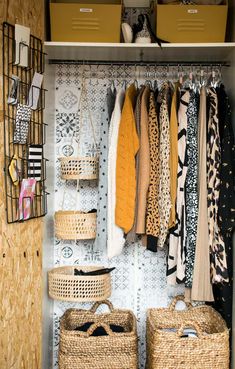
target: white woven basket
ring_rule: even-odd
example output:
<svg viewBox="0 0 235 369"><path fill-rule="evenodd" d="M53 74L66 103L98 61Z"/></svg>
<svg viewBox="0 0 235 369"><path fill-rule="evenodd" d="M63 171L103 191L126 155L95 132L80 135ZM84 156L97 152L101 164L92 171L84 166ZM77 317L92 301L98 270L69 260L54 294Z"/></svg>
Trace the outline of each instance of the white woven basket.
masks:
<svg viewBox="0 0 235 369"><path fill-rule="evenodd" d="M103 269L103 266L81 266L67 266L55 268L48 272L49 294L51 298L64 301L83 302L101 301L111 296L111 278L110 273L94 276L82 276L74 275L74 269L86 271L91 271L99 269Z"/></svg>
<svg viewBox="0 0 235 369"><path fill-rule="evenodd" d="M96 236L96 228L97 214L96 212L92 213L84 213L80 211L67 211L61 210L56 212L54 217L55 221L55 234L58 239L68 240L85 239L94 239Z"/></svg>

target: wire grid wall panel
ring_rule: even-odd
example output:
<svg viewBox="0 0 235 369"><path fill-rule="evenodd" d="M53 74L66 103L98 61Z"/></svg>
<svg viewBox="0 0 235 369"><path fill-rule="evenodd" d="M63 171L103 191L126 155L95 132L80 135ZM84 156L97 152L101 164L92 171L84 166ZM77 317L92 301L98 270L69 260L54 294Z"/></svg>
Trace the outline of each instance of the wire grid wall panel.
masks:
<svg viewBox="0 0 235 369"><path fill-rule="evenodd" d="M19 222L19 213L18 209L19 205L20 187L14 185L10 177L8 169L14 155L17 155L21 165L21 174L20 183L23 178L28 178L30 170L28 159L29 150L31 145L38 145L42 146L42 156L40 180L37 180L34 198L31 211L30 219L44 216L47 212L47 194L45 186L46 176L46 159L43 154L43 146L46 140L46 125L43 120L43 112L45 105L45 89L32 86L32 100L36 89L39 96L37 109L31 111L31 116L28 125L28 132L25 144L20 144L15 140L16 110L16 105L8 104L7 100L10 93L13 76L17 76L19 80L18 95L17 99L19 104L27 105L31 83L35 72L42 74L44 73L45 58L42 41L37 37L30 35L30 41L29 46L23 44L23 47L28 49L28 67L22 67L15 63L15 27L5 21L2 26L3 48L3 102L4 124L4 142L5 168L5 183L7 223ZM35 166L32 174L35 175ZM22 45L20 45L20 50L22 49Z"/></svg>
<svg viewBox="0 0 235 369"><path fill-rule="evenodd" d="M56 79L55 83L56 95L56 144L56 161L55 210L60 210L64 201L64 210L74 210L89 211L97 207L97 181L80 181L78 189L76 181L65 181L61 179L59 157L69 157L76 156L78 151L78 138L81 133L81 147L79 148L81 155L95 156L96 152L91 135L87 108L85 107L83 113L82 131L80 132L78 105L80 96L82 75L84 75L88 92L89 110L90 108L95 128L98 143L101 119L101 112L105 102L107 88L111 85L114 79L117 88L122 86L125 80L127 84L136 79L140 85L148 80L156 80L159 87L166 80L176 81L178 77L178 67L160 66L141 66L113 65L81 66L74 64L57 64L56 69ZM54 246L54 266L79 265L102 265L117 268L112 273L112 294L110 299L115 307L131 309L137 317L138 323L139 345L139 368L145 368L146 347L145 349L146 310L151 307L166 307L170 302L172 296L183 292L183 286L168 288L166 278L166 250L160 250L156 253L151 253L139 243L126 243L122 255L109 260L107 259L105 246L101 251L94 248L94 240L84 241L67 241L55 239ZM54 301L54 318L53 322L54 332L53 350L54 360L54 369L58 369L59 319L66 309L72 307L81 308L88 308L92 305ZM200 67L184 67L184 74L188 74L193 69L195 74L200 75ZM205 73L211 73L210 67Z"/></svg>

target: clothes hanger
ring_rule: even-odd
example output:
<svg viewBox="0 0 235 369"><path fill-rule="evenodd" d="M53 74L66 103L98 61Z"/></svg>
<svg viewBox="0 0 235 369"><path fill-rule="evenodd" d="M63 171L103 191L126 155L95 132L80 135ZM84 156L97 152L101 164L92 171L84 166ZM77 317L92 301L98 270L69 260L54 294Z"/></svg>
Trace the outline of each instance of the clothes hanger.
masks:
<svg viewBox="0 0 235 369"><path fill-rule="evenodd" d="M194 74L193 69L192 69L189 74L189 86L190 90L194 91L195 93L196 91L196 87L195 78Z"/></svg>
<svg viewBox="0 0 235 369"><path fill-rule="evenodd" d="M137 90L139 89L139 86L137 76L137 66L135 63L135 77L134 82L133 82Z"/></svg>
<svg viewBox="0 0 235 369"><path fill-rule="evenodd" d="M184 80L183 73L183 69L182 65L179 65L178 63L178 82L180 86L180 89L183 85Z"/></svg>
<svg viewBox="0 0 235 369"><path fill-rule="evenodd" d="M127 81L125 78L122 83L122 89L123 87L125 91L127 88Z"/></svg>
<svg viewBox="0 0 235 369"><path fill-rule="evenodd" d="M153 90L154 92L158 91L159 88L157 78L157 72L155 67L154 73L154 77Z"/></svg>
<svg viewBox="0 0 235 369"><path fill-rule="evenodd" d="M215 90L218 84L218 82L216 78L216 72L211 65L211 72L210 76L208 80L208 87L210 88L214 88Z"/></svg>
<svg viewBox="0 0 235 369"><path fill-rule="evenodd" d="M145 81L145 86L147 86L151 89L153 89L152 82L150 79L150 74L148 70L147 73L147 79Z"/></svg>
<svg viewBox="0 0 235 369"><path fill-rule="evenodd" d="M215 74L215 70L212 70L211 77L211 84L210 82L211 87L216 88L217 86L216 78Z"/></svg>
<svg viewBox="0 0 235 369"><path fill-rule="evenodd" d="M221 65L219 70L213 70L212 73L212 79L213 87L216 89L222 82L221 80L222 76L221 69Z"/></svg>

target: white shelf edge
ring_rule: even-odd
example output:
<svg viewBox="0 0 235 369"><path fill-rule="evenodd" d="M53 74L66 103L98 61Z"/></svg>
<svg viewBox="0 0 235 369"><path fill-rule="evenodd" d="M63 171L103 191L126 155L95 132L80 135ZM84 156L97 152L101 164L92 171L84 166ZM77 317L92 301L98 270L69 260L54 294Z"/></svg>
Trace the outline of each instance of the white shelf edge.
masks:
<svg viewBox="0 0 235 369"><path fill-rule="evenodd" d="M79 42L59 42L48 41L44 42L44 47L89 47L120 48L147 48L145 49L152 48L161 48L156 44L146 44L124 43L101 43ZM231 48L235 48L235 42L228 42L226 43L168 43L162 44L162 48L164 49L171 48L209 48L214 47Z"/></svg>
<svg viewBox="0 0 235 369"><path fill-rule="evenodd" d="M58 61L81 61L83 60L101 62L101 61L120 62L176 62L187 62L191 63L195 62L220 63L218 62L229 64L235 49L235 42L229 43L176 43L162 44L162 49L156 44L137 44L115 43L93 43L71 42L44 42L45 50L47 54L47 59L54 62Z"/></svg>

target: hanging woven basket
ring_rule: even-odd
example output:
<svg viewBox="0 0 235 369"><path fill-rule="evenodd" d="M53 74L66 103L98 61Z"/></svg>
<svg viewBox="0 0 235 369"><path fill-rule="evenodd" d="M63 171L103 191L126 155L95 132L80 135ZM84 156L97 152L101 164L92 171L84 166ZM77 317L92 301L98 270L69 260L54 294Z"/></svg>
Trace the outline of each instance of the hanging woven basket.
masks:
<svg viewBox="0 0 235 369"><path fill-rule="evenodd" d="M99 162L98 157L61 157L59 159L61 166L61 178L65 180L94 180L98 178L98 164Z"/></svg>
<svg viewBox="0 0 235 369"><path fill-rule="evenodd" d="M59 158L61 166L61 178L65 180L93 180L98 178L98 162L99 164L98 156L85 156L81 155L81 133L80 133L78 138L77 147L78 156L70 157L63 157ZM93 144L97 154L98 150L98 145L97 145L95 129L92 118L92 115L89 107L88 96L86 86L84 81L82 81L81 92L78 112L80 109L80 131L82 133L83 119L83 115L85 108L88 112L88 121L91 129L90 129L89 133L93 141ZM71 146L73 146L73 137L72 135ZM84 108L84 102L86 102L86 106Z"/></svg>
<svg viewBox="0 0 235 369"><path fill-rule="evenodd" d="M85 272L92 271L105 268L102 266L65 266L61 267L55 268L48 272L49 294L50 297L57 300L79 302L85 302L100 301L107 298L111 295L111 278L110 273L100 275L92 276L82 276L74 275L74 268L81 270Z"/></svg>
<svg viewBox="0 0 235 369"><path fill-rule="evenodd" d="M90 213L86 213L79 211L67 211L61 210L56 212L54 217L55 221L55 234L58 239L67 240L77 240L94 239L96 236L96 226L97 214L96 212Z"/></svg>

